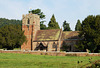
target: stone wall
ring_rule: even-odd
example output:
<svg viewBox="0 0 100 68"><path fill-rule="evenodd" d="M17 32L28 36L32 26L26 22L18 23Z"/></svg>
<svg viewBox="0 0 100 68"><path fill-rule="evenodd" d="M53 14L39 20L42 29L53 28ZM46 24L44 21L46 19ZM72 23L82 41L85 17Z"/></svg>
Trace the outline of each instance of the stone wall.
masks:
<svg viewBox="0 0 100 68"><path fill-rule="evenodd" d="M25 54L29 54L40 55L44 55L57 56L100 56L100 53L94 53L80 52L58 52L54 51L56 52L52 52L38 51L24 51L18 50L20 51L12 50L0 50L0 53L14 53Z"/></svg>

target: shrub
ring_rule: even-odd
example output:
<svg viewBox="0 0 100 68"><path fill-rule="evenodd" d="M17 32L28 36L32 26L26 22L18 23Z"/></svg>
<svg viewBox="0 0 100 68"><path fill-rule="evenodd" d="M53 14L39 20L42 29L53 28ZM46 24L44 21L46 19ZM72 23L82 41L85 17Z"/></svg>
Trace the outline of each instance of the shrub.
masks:
<svg viewBox="0 0 100 68"><path fill-rule="evenodd" d="M94 62L91 66L85 67L88 68L100 68L100 61L99 61L95 63Z"/></svg>

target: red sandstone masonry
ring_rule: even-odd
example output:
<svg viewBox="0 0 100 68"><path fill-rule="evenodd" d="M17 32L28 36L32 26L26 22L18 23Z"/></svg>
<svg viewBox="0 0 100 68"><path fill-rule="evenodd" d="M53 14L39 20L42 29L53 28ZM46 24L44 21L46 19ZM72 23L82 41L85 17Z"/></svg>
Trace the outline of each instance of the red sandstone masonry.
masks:
<svg viewBox="0 0 100 68"><path fill-rule="evenodd" d="M14 53L25 54L29 54L40 55L44 55L57 56L100 56L100 53L94 53L80 52L51 52L37 51L24 51L18 50L20 51L14 50L0 50L0 53Z"/></svg>
<svg viewBox="0 0 100 68"><path fill-rule="evenodd" d="M37 15L30 13L22 16L23 17L22 22L22 29L24 32L24 34L27 38L27 44L26 42L21 46L21 50L31 50L33 48L30 46L34 46L35 45L31 44L35 37L35 35L38 29L39 31L40 29L40 17ZM32 40L31 41L31 39L32 39ZM25 53L26 53L26 52L25 51Z"/></svg>
<svg viewBox="0 0 100 68"><path fill-rule="evenodd" d="M100 56L100 54L98 53L89 53L88 56Z"/></svg>
<svg viewBox="0 0 100 68"><path fill-rule="evenodd" d="M66 56L67 55L72 56L88 56L89 53L85 52L67 52Z"/></svg>
<svg viewBox="0 0 100 68"><path fill-rule="evenodd" d="M24 35L27 36L27 43L24 43L21 47L22 50L31 50L31 34L33 26L34 25L29 25L29 31L27 25L22 25L23 29L24 31L25 29Z"/></svg>

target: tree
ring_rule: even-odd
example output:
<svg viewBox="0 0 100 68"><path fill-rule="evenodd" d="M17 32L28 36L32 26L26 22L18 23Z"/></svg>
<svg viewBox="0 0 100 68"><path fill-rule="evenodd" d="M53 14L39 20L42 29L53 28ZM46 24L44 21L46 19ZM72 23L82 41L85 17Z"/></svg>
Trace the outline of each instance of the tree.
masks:
<svg viewBox="0 0 100 68"><path fill-rule="evenodd" d="M40 29L43 30L47 29L46 25L42 24L40 24Z"/></svg>
<svg viewBox="0 0 100 68"><path fill-rule="evenodd" d="M83 49L88 49L92 52L96 51L97 49L100 50L100 49L97 48L100 47L100 15L95 16L91 15L86 18L85 19L82 23L81 32L80 30L80 35L79 35L82 39L80 47L82 44Z"/></svg>
<svg viewBox="0 0 100 68"><path fill-rule="evenodd" d="M71 31L69 24L68 22L67 24L65 20L63 23L63 29L64 27L63 31Z"/></svg>
<svg viewBox="0 0 100 68"><path fill-rule="evenodd" d="M24 33L21 29L21 26L19 25L7 25L0 28L0 47L7 48L8 49L12 49L16 47L20 47L26 40L26 36L25 38Z"/></svg>
<svg viewBox="0 0 100 68"><path fill-rule="evenodd" d="M44 22L46 22L42 19L45 19L45 15L44 14L41 10L42 9L37 9L29 11L30 14L32 11L32 14L36 14L40 16L40 21L41 19L40 24L40 29L46 29L46 25L44 25Z"/></svg>
<svg viewBox="0 0 100 68"><path fill-rule="evenodd" d="M22 23L22 21L21 20L17 20L11 19L11 20L3 18L0 18L0 27L7 25L12 25L10 24L17 25L21 25Z"/></svg>
<svg viewBox="0 0 100 68"><path fill-rule="evenodd" d="M80 31L81 27L80 19L79 21L78 19L75 27L75 31Z"/></svg>
<svg viewBox="0 0 100 68"><path fill-rule="evenodd" d="M59 24L58 26L58 21L57 23L54 15L55 14L53 14L50 20L48 25L48 29L60 29Z"/></svg>

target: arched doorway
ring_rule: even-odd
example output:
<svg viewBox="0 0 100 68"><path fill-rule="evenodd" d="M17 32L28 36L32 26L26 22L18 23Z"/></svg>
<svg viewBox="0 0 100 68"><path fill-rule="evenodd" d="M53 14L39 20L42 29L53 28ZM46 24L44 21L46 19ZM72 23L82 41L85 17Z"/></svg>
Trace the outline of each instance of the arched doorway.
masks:
<svg viewBox="0 0 100 68"><path fill-rule="evenodd" d="M34 49L37 50L42 50L40 51L46 50L47 52L47 46L45 46L41 43Z"/></svg>

